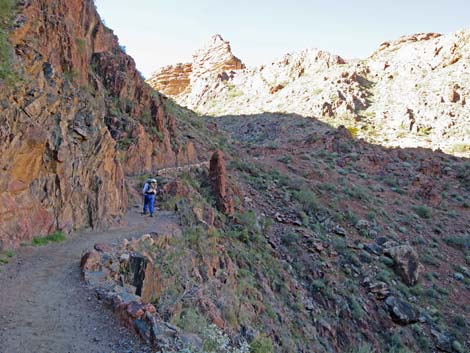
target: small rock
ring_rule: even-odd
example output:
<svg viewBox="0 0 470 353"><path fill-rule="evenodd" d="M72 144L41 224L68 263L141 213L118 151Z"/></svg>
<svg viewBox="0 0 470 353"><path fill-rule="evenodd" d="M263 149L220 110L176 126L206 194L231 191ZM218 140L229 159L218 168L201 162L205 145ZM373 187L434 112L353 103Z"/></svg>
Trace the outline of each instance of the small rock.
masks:
<svg viewBox="0 0 470 353"><path fill-rule="evenodd" d="M134 321L134 326L137 332L144 341L148 344L150 344L151 340L151 329L144 320L140 319L138 319Z"/></svg>
<svg viewBox="0 0 470 353"><path fill-rule="evenodd" d="M343 236L346 236L347 234L345 229L339 225L336 225L335 230L334 230L336 234Z"/></svg>
<svg viewBox="0 0 470 353"><path fill-rule="evenodd" d="M372 254L379 255L382 253L382 247L376 243L371 243L367 244L364 244L364 250Z"/></svg>
<svg viewBox="0 0 470 353"><path fill-rule="evenodd" d="M380 281L369 284L368 287L369 291L374 294L376 298L381 300L386 298L390 293L390 291L387 284L383 282Z"/></svg>
<svg viewBox="0 0 470 353"><path fill-rule="evenodd" d="M434 336L435 340L435 344L436 348L442 351L451 353L453 350L453 345L454 339L449 333L436 331L438 330L431 329L431 334Z"/></svg>
<svg viewBox="0 0 470 353"><path fill-rule="evenodd" d="M203 349L203 341L198 335L192 334L181 334L179 338L180 338L184 345L187 346L194 348L199 351Z"/></svg>
<svg viewBox="0 0 470 353"><path fill-rule="evenodd" d="M127 312L131 317L138 318L142 317L144 314L144 305L141 303L135 301L131 301L127 306Z"/></svg>
<svg viewBox="0 0 470 353"><path fill-rule="evenodd" d="M258 332L256 330L249 326L243 325L241 328L241 332L242 336L246 339L248 343L250 343L258 336Z"/></svg>
<svg viewBox="0 0 470 353"><path fill-rule="evenodd" d="M152 314L156 313L156 309L154 305L150 304L145 304L143 308L146 312L148 312Z"/></svg>
<svg viewBox="0 0 470 353"><path fill-rule="evenodd" d="M389 239L385 237L381 236L383 237L377 237L375 240L376 243L381 246L385 244Z"/></svg>
<svg viewBox="0 0 470 353"><path fill-rule="evenodd" d="M368 220L361 219L360 220L359 219L355 225L356 229L368 229L370 226L370 222L366 221Z"/></svg>
<svg viewBox="0 0 470 353"><path fill-rule="evenodd" d="M462 273L456 272L454 274L454 278L459 281L465 280L464 279L464 275Z"/></svg>

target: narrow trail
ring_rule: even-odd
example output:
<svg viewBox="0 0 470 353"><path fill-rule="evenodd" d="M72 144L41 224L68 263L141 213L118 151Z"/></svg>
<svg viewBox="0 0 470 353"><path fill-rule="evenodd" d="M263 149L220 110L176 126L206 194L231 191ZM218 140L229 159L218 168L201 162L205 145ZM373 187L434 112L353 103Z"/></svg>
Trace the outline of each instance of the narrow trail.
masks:
<svg viewBox="0 0 470 353"><path fill-rule="evenodd" d="M24 247L17 250L10 263L0 268L0 353L114 353L148 352L148 348L142 345L137 337L121 326L112 313L99 302L93 292L81 282L79 265L82 252L98 242L109 243L116 243L123 239L151 232L166 232L172 234L178 226L176 216L170 212L158 211L155 218L143 217L135 207L127 214L127 225L104 231L97 231L73 234L65 242L41 247Z"/></svg>

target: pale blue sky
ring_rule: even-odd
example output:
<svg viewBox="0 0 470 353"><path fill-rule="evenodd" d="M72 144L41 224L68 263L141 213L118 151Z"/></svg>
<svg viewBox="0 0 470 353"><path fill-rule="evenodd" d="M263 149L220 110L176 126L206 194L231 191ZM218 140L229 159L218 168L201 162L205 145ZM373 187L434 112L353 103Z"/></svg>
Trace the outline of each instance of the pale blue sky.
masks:
<svg viewBox="0 0 470 353"><path fill-rule="evenodd" d="M218 33L231 42L233 53L249 66L267 62L286 53L309 47L324 49L347 58L365 58L375 50L382 41L395 39L401 35L422 32L433 32L448 33L465 28L470 28L470 0L339 0L335 1L319 0L178 0L95 0L97 7L106 24L115 31L129 54L133 56L139 69L146 77L159 67L180 62L189 62L194 51L200 47L214 34Z"/></svg>

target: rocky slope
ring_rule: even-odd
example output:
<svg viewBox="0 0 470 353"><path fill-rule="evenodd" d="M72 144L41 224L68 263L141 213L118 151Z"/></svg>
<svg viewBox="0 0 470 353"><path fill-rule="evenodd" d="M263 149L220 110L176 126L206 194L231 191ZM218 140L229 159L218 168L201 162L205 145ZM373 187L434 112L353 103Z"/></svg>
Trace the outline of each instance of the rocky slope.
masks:
<svg viewBox="0 0 470 353"><path fill-rule="evenodd" d="M137 71L133 59L124 53L112 31L103 25L92 0L55 1L33 0L15 2L4 0L2 4L2 34L9 32L9 46L1 48L9 60L2 62L0 88L0 248L13 247L38 235L45 235L56 229L67 230L105 225L118 220L127 207L127 193L124 180L125 175L154 170L159 167L186 163L196 158L194 146L185 135L180 134L177 125L177 108L148 86Z"/></svg>
<svg viewBox="0 0 470 353"><path fill-rule="evenodd" d="M204 230L197 230L185 211L183 220L190 225L184 247L177 241L170 243L163 256L155 256L158 267L175 269L171 277L163 270L166 281L158 295L159 310L181 326L190 308L197 308L199 314L235 336L240 333L253 342L267 338L274 352L464 352L470 343L466 328L470 321L466 308L470 299L468 212L470 197L468 160L424 149L390 149L356 140L345 127L334 129L327 124L293 115L262 114L253 116L228 116L218 120L219 128L230 135L225 147L227 163L224 185L232 190L235 206L232 217L227 218L216 211L213 217L202 217ZM179 198L190 201L196 215L211 214L206 208L217 204L211 184L212 178L203 171L182 177L182 184L192 192L180 188ZM197 287L197 292L179 305L171 305L175 289L183 293ZM185 263L190 257L195 265L188 267L171 255L186 250ZM177 208L186 211L183 201Z"/></svg>
<svg viewBox="0 0 470 353"><path fill-rule="evenodd" d="M210 117L206 122L213 125L209 139L224 133L225 141L211 159L209 168L201 166L176 176L159 176L159 206L177 212L182 231L158 232L127 241L118 249L92 251L90 281L112 288L104 294L108 304L158 350L171 341L176 352L187 352L184 343L194 345L192 352L217 353L252 352L310 353L315 352L387 353L436 352L463 353L470 347L468 305L470 301L470 236L468 232L470 199L470 165L467 159L419 148L392 149L358 140L344 127L336 129L326 124L300 115L264 114L249 116L228 116L218 119L216 127ZM109 262L109 254L121 260ZM153 323L153 316L164 322ZM119 295L124 290L132 295Z"/></svg>
<svg viewBox="0 0 470 353"><path fill-rule="evenodd" d="M470 31L461 31L446 35L427 33L403 37L395 41L383 43L369 58L362 60L347 60L320 50L310 49L287 55L270 63L257 67L239 70L209 72L193 79L185 90L176 93L168 92L179 103L201 113L217 116L231 114L252 114L266 112L296 113L305 117L316 117L334 126L345 125L358 137L388 146L439 148L451 154L470 156L470 107L467 103L470 96L469 86L470 80ZM151 79L149 83L165 92L164 82L156 86Z"/></svg>

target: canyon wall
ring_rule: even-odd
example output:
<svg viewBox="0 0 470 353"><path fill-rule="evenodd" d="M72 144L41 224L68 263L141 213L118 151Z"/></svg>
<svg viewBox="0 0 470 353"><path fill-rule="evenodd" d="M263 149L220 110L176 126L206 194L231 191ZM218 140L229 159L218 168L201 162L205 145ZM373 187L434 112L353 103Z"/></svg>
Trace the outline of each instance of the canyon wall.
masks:
<svg viewBox="0 0 470 353"><path fill-rule="evenodd" d="M197 158L194 146L178 133L176 121L165 98L151 89L136 69L133 59L126 55L112 31L104 26L91 0L28 0L19 2L10 27L11 58L14 81L0 81L0 249L18 246L22 242L28 242L35 236L45 235L57 229L65 231L86 227L101 227L120 220L127 207L127 196L124 175L154 171L159 167L185 164Z"/></svg>

